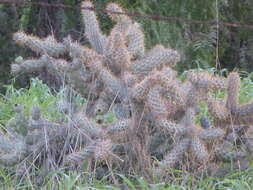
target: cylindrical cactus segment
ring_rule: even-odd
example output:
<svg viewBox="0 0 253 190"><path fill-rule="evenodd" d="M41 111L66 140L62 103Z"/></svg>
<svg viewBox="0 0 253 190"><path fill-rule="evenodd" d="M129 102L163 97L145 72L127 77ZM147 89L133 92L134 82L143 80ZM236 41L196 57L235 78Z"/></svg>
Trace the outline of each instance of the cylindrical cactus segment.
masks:
<svg viewBox="0 0 253 190"><path fill-rule="evenodd" d="M9 120L6 124L7 131L11 133L15 136L20 136L18 135L26 136L28 127L28 123L26 118L23 113L24 107L22 104L15 104L13 107L13 108L16 113L14 117Z"/></svg>
<svg viewBox="0 0 253 190"><path fill-rule="evenodd" d="M149 142L149 149L148 149L151 154L155 152L159 146L163 144L165 141L166 143L166 137L167 139L166 135L165 135L162 133L159 132L155 134L150 137Z"/></svg>
<svg viewBox="0 0 253 190"><path fill-rule="evenodd" d="M238 103L239 99L240 82L240 78L238 74L239 73L233 72L229 74L228 79L228 87L227 91L228 95L226 103L226 107L232 112L230 113L235 113L237 109L239 102Z"/></svg>
<svg viewBox="0 0 253 190"><path fill-rule="evenodd" d="M7 153L11 152L13 148L13 143L12 143L10 138L7 137L7 135L4 135L0 130L0 154Z"/></svg>
<svg viewBox="0 0 253 190"><path fill-rule="evenodd" d="M225 90L227 87L227 81L225 78L217 76L215 76L206 71L198 72L197 72L191 71L193 72L188 72L186 76L188 80L190 80L196 87L200 88L204 88L212 90Z"/></svg>
<svg viewBox="0 0 253 190"><path fill-rule="evenodd" d="M88 160L94 158L97 160L106 160L111 154L113 145L110 140L106 139L108 140L99 140L94 142L87 146L82 150L81 151L72 153L68 155L67 156L64 160L64 164L72 164L81 163L85 160Z"/></svg>
<svg viewBox="0 0 253 190"><path fill-rule="evenodd" d="M253 153L253 128L251 125L250 127L247 131L243 137L245 140L245 144L248 150L252 155Z"/></svg>
<svg viewBox="0 0 253 190"><path fill-rule="evenodd" d="M111 124L108 125L110 126L107 126L106 130L109 135L116 135L122 132L126 132L130 129L132 122L132 120L130 119L122 119L124 120L120 120Z"/></svg>
<svg viewBox="0 0 253 190"><path fill-rule="evenodd" d="M223 160L221 161L229 162L233 160L238 160L246 157L246 153L241 151L236 151L234 146L233 143L229 142L225 140L224 142L217 147L216 147L215 151L215 155L218 160Z"/></svg>
<svg viewBox="0 0 253 190"><path fill-rule="evenodd" d="M66 47L62 44L57 42L53 36L50 36L44 39L42 39L35 37L31 35L27 35L26 33L20 31L20 32L15 33L13 36L14 42L15 40L18 44L23 45L28 47L37 53L41 54L47 54L54 57L58 57L63 54L66 53Z"/></svg>
<svg viewBox="0 0 253 190"><path fill-rule="evenodd" d="M142 81L136 83L130 90L130 96L136 100L139 101L145 100L149 91L149 90L155 83L155 81L153 75L148 75L150 76L146 76Z"/></svg>
<svg viewBox="0 0 253 190"><path fill-rule="evenodd" d="M192 107L191 107L187 108L187 109L184 116L180 122L180 124L187 127L191 127L195 125L195 109Z"/></svg>
<svg viewBox="0 0 253 190"><path fill-rule="evenodd" d="M229 110L226 108L225 104L218 99L212 98L214 97L209 97L207 102L208 104L208 108L210 113L211 113L215 120L221 121L225 121L229 119L230 115L231 115Z"/></svg>
<svg viewBox="0 0 253 190"><path fill-rule="evenodd" d="M139 59L145 56L145 51L144 36L143 32L140 27L138 23L133 23L135 24L132 24L126 35L126 42L128 51L129 51L134 59Z"/></svg>
<svg viewBox="0 0 253 190"><path fill-rule="evenodd" d="M131 117L131 107L128 105L127 105L120 103L116 103L118 104L114 104L112 110L116 117L116 118L121 120L122 119L126 119Z"/></svg>
<svg viewBox="0 0 253 190"><path fill-rule="evenodd" d="M111 105L113 102L114 97L113 97L111 93L108 93L105 89L104 91L100 93L99 99L95 102L94 109L94 114L96 115L101 114L99 115L106 113L109 109Z"/></svg>
<svg viewBox="0 0 253 190"><path fill-rule="evenodd" d="M80 59L85 63L87 64L101 57L96 51L96 50L91 49L87 47L82 46L81 44L76 41L73 41L71 37L69 36L65 38L64 37L63 43L66 47L71 58L72 57L74 60L75 58Z"/></svg>
<svg viewBox="0 0 253 190"><path fill-rule="evenodd" d="M118 32L112 32L109 37L110 44L109 42L110 47L107 47L106 58L107 65L114 74L122 74L122 72L126 70L126 68L130 63L131 56L127 49L125 41L122 34Z"/></svg>
<svg viewBox="0 0 253 190"><path fill-rule="evenodd" d="M41 117L41 113L40 109L38 105L36 105L32 107L31 114L31 118L34 120L39 120Z"/></svg>
<svg viewBox="0 0 253 190"><path fill-rule="evenodd" d="M82 150L78 152L74 152L68 155L64 158L64 164L74 164L83 162L84 160L92 158L95 155L96 143L91 143L93 144L89 145Z"/></svg>
<svg viewBox="0 0 253 190"><path fill-rule="evenodd" d="M160 128L160 129L168 132L169 134L174 135L182 135L186 133L187 131L187 127L183 126L184 125L177 124L166 119L164 119L160 118L162 119L157 119L156 122L156 126Z"/></svg>
<svg viewBox="0 0 253 190"><path fill-rule="evenodd" d="M209 159L209 154L205 146L200 140L197 136L196 136L191 139L191 149L193 154L197 160L198 161L202 163L204 163L208 161Z"/></svg>
<svg viewBox="0 0 253 190"><path fill-rule="evenodd" d="M105 160L109 159L112 155L113 144L110 139L105 139L107 140L102 140L97 143L96 146L95 150L95 154L94 156L96 160Z"/></svg>
<svg viewBox="0 0 253 190"><path fill-rule="evenodd" d="M126 43L127 48L133 59L138 59L144 56L145 51L144 38L144 34L139 24L133 21L127 16L122 14L118 15L117 14L109 13L109 15L113 20L117 22L117 24L113 27L112 32L116 32L115 31L119 32L124 35L123 36ZM111 11L120 12L124 13L121 7L114 3L109 3L106 10Z"/></svg>
<svg viewBox="0 0 253 190"><path fill-rule="evenodd" d="M6 155L0 155L0 165L3 165L9 167L14 166L24 159L24 155L20 154L19 156L19 154L14 152L15 153L4 154Z"/></svg>
<svg viewBox="0 0 253 190"><path fill-rule="evenodd" d="M248 103L243 105L238 106L235 112L234 113L235 116L238 117L246 117L244 116L251 118L253 114L253 102Z"/></svg>
<svg viewBox="0 0 253 190"><path fill-rule="evenodd" d="M174 113L178 110L183 109L186 107L186 100L187 100L185 95L180 89L176 87L177 88L172 88L169 90L167 90L162 93L166 100L167 101L169 102L171 107L170 107L169 111L170 113Z"/></svg>
<svg viewBox="0 0 253 190"><path fill-rule="evenodd" d="M103 54L104 53L107 42L107 39L105 35L104 36L100 30L99 25L99 24L94 11L92 10L82 9L82 13L83 19L85 26L85 33L91 45L99 54ZM89 1L85 1L82 3L82 7L91 8L93 8L93 4Z"/></svg>
<svg viewBox="0 0 253 190"><path fill-rule="evenodd" d="M161 86L156 86L152 88L149 91L147 98L147 102L149 107L150 107L151 111L154 115L155 117L162 118L166 118L166 117L168 114L165 100L164 100L160 94L161 90Z"/></svg>
<svg viewBox="0 0 253 190"><path fill-rule="evenodd" d="M225 135L225 131L221 129L217 128L210 128L208 129L202 130L198 135L200 139L209 141L210 140L214 140L220 138L221 138Z"/></svg>
<svg viewBox="0 0 253 190"><path fill-rule="evenodd" d="M175 83L179 82L176 79L177 73L177 72L169 67L167 67L163 68L159 73L158 71L156 78L157 76L157 79L161 84L164 88L169 88L175 84ZM174 82L175 79L177 82ZM172 82L173 84L171 84Z"/></svg>
<svg viewBox="0 0 253 190"><path fill-rule="evenodd" d="M7 166L5 167L10 167L14 166L22 161L27 155L27 149L26 145L23 140L23 138L11 137L7 137L7 136L0 133L0 165Z"/></svg>
<svg viewBox="0 0 253 190"><path fill-rule="evenodd" d="M31 59L25 60L18 64L12 64L11 67L11 71L13 74L26 73L30 73L35 71L39 71L44 68L47 67L48 67L48 60L46 57L47 56L43 56L38 59ZM54 69L56 68L51 68Z"/></svg>
<svg viewBox="0 0 253 190"><path fill-rule="evenodd" d="M122 7L121 8L118 4L114 3L109 3L106 8L107 11L111 11L111 13L109 12L108 14L112 20L118 23L118 22L122 23L123 22L127 22L131 21L130 17L125 14L124 13L125 13ZM115 12L119 13L123 13L122 14L114 14Z"/></svg>
<svg viewBox="0 0 253 190"><path fill-rule="evenodd" d="M160 162L160 167L165 168L173 168L177 162L181 161L182 158L184 153L186 152L190 144L191 140L187 138L183 138L178 144L177 143L174 147L164 158L164 160Z"/></svg>
<svg viewBox="0 0 253 190"><path fill-rule="evenodd" d="M109 136L113 143L123 143L128 142L129 138L127 135L131 128L133 123L132 120L133 119L123 119L121 120L120 120L108 125L106 128L106 134Z"/></svg>
<svg viewBox="0 0 253 190"><path fill-rule="evenodd" d="M73 119L73 125L79 129L81 133L84 133L84 135L92 138L99 137L100 137L102 130L99 126L90 120L83 112L76 113Z"/></svg>
<svg viewBox="0 0 253 190"><path fill-rule="evenodd" d="M107 92L111 93L113 97L113 98L117 97L122 100L126 97L127 97L128 93L126 88L123 82L119 78L112 74L109 70L104 67L98 66L98 76L101 81L103 81L104 84L106 88Z"/></svg>
<svg viewBox="0 0 253 190"><path fill-rule="evenodd" d="M156 68L161 68L161 67L166 65L169 66L174 66L180 59L179 55L175 50L169 49L165 49L163 46L159 45L158 45L148 52L146 56L142 59L135 61L130 65L130 71L135 74L142 75L146 75Z"/></svg>

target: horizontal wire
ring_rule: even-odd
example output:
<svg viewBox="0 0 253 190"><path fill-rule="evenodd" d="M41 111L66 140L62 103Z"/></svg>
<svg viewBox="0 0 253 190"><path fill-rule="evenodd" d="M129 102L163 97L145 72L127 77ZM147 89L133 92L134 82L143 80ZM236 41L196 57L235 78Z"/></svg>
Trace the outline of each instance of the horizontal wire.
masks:
<svg viewBox="0 0 253 190"><path fill-rule="evenodd" d="M108 10L100 8L86 7L75 6L57 3L58 4L54 4L43 2L31 2L25 1L5 0L0 0L0 4L11 4L19 6L27 6L32 5L36 6L49 7L55 8L74 9L84 9L93 11L98 12L116 14L127 15L131 17L141 17L147 19L155 20L159 21L176 22L181 22L193 24L197 24L218 25L222 25L228 27L238 28L242 28L246 29L253 30L253 25L242 25L238 23L234 23L211 21L207 21L195 20L186 18L178 17L172 17L157 15L146 14L142 14L138 12L121 12Z"/></svg>

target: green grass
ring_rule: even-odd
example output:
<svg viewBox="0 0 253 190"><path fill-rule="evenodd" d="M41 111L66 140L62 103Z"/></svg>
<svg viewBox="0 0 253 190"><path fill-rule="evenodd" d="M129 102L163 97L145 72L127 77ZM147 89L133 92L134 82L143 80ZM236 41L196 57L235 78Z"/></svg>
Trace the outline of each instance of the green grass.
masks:
<svg viewBox="0 0 253 190"><path fill-rule="evenodd" d="M131 179L119 174L114 174L120 178L125 186L129 189L156 190L238 190L236 189L245 190L251 190L253 185L253 171L249 169L250 170L242 172L234 173L229 175L225 178L206 178L202 180L197 180L192 176L186 175L176 178L169 182L158 183L150 183L142 177L136 176L131 177ZM14 176L9 173L3 169L0 169L0 181L2 185L0 187L1 190L6 190L17 189L21 190L34 189L36 190L41 189L51 189L55 188L59 190L81 190L85 189L104 190L120 190L120 188L111 185L105 180L99 180L91 179L91 175L87 173L81 173L73 172L67 173L56 171L53 172L47 176L47 182L41 187L33 185L27 180L27 184L21 184L17 186L13 184ZM57 175L57 180L53 177Z"/></svg>
<svg viewBox="0 0 253 190"><path fill-rule="evenodd" d="M251 190L253 186L253 168L246 170L248 171L233 173L229 174L226 178L207 178L200 180L190 175L179 175L173 178L170 182L164 183L154 182L151 184L141 176L134 176L128 177L115 173L114 174L119 180L125 184L128 189L142 189L147 190L151 189L168 190L232 190L234 189ZM5 95L0 95L0 125L4 126L9 119L14 115L12 108L12 104L23 104L25 107L25 113L27 117L29 115L29 111L34 104L40 105L44 117L53 121L58 119L61 115L56 109L56 102L65 97L65 90L56 93L51 91L50 88L37 79L31 79L30 88L26 89L16 89L11 85L6 86L7 90ZM54 171L47 176L46 184L45 182L42 187L32 185L28 177L24 184L15 185L15 172L0 167L0 190L18 189L22 190L29 189L52 189L56 187L60 190L97 189L107 190L108 189L121 189L111 185L111 183L106 180L106 176L101 180L96 180L91 174L87 173L84 168L83 173L79 172L72 172ZM253 81L252 83L253 72L242 79L240 94L240 102L243 103L248 102L253 96ZM85 104L85 100L78 95L74 95L73 99L80 107ZM106 122L111 122L115 119L113 114L109 113L105 117ZM203 115L208 115L208 112L205 106L202 107ZM224 97L225 93L219 93L218 97ZM31 176L33 174L27 174Z"/></svg>
<svg viewBox="0 0 253 190"><path fill-rule="evenodd" d="M56 103L60 100L66 98L65 95L66 89L64 89L59 92L52 92L48 86L44 84L40 80L36 79L31 79L29 90L24 88L18 89L14 88L13 84L4 86L7 88L5 96L0 94L0 124L5 124L14 114L12 107L15 104L24 104L24 109L25 115L28 116L30 110L33 105L37 105L40 107L43 117L52 120L57 120L61 115L56 108ZM85 102L85 101L82 97L78 95L73 95L73 99L78 105L82 106Z"/></svg>

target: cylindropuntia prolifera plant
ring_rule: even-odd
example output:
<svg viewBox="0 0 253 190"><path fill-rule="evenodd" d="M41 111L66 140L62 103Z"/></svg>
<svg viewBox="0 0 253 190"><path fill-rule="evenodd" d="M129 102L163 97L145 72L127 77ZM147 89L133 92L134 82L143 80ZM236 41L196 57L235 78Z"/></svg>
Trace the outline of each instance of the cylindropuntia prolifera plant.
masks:
<svg viewBox="0 0 253 190"><path fill-rule="evenodd" d="M85 29L85 35L90 43L90 48L75 41L69 36L61 42L57 42L53 36L41 39L20 31L13 35L13 39L20 45L26 46L41 56L35 59L19 60L12 65L12 73L17 74L23 72L31 72L40 70L45 67L49 69L55 75L65 76L69 85L87 99L90 106L89 111L73 111L67 124L54 123L41 118L38 107L33 109L28 125L28 133L25 137L25 141L20 141L21 145L32 147L32 152L38 153L38 149L43 150L45 155L41 158L45 160L54 155L56 165L61 167L61 163L74 163L88 159L92 162L97 160L115 162L118 170L126 172L132 171L145 173L152 164L152 153L159 147L163 147L162 155L163 159L160 164L159 169L173 167L184 158L185 153L193 156L193 162L203 165L209 162L216 162L214 153L209 151L216 140L216 146L225 146L223 141L230 132L227 128L218 125L214 121L214 128L209 122L208 126L202 128L195 124L195 111L200 102L207 103L211 114L215 121L230 122L230 115L237 121L243 121L251 116L252 108L251 103L244 105L238 104L238 95L240 80L237 73L231 73L227 78L215 76L207 72L188 72L185 83L177 79L177 72L172 68L180 61L180 56L176 50L159 45L149 50L145 50L144 34L139 24L125 14L115 14L114 12L124 12L120 6L114 3L109 3L106 8L111 19L116 23L108 35L103 34L99 27L99 23L94 12L88 9L83 9L82 13ZM103 114L113 110L117 116L118 120L108 124L97 124L91 118ZM228 97L226 102L219 102L210 95L215 90L228 90ZM58 152L48 148L48 140L54 144L62 152ZM87 0L82 3L83 7L92 8L93 4ZM162 134L168 139L159 141L153 136ZM124 148L118 156L114 149L119 146ZM9 142L3 134L0 140ZM215 155L220 155L217 147ZM246 142L252 145L251 141ZM194 165L191 170L195 169Z"/></svg>

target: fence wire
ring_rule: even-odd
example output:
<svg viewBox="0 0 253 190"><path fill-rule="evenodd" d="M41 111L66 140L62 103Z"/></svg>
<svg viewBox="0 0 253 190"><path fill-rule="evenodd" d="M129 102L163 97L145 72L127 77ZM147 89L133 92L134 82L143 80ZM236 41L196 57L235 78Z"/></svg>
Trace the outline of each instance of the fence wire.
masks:
<svg viewBox="0 0 253 190"><path fill-rule="evenodd" d="M18 6L30 6L30 5L34 6L49 7L53 8L74 9L84 9L93 11L98 12L116 14L120 14L127 15L131 17L139 17L141 18L154 20L166 22L179 22L191 24L195 24L216 25L220 25L228 27L239 28L245 28L243 29L253 30L253 25L242 25L238 23L233 23L218 21L207 21L197 20L179 17L173 17L149 14L142 14L138 12L133 11L129 12L124 12L112 11L100 8L87 7L75 6L58 3L52 4L54 3L40 2L34 2L18 0L0 0L0 4L8 4Z"/></svg>

